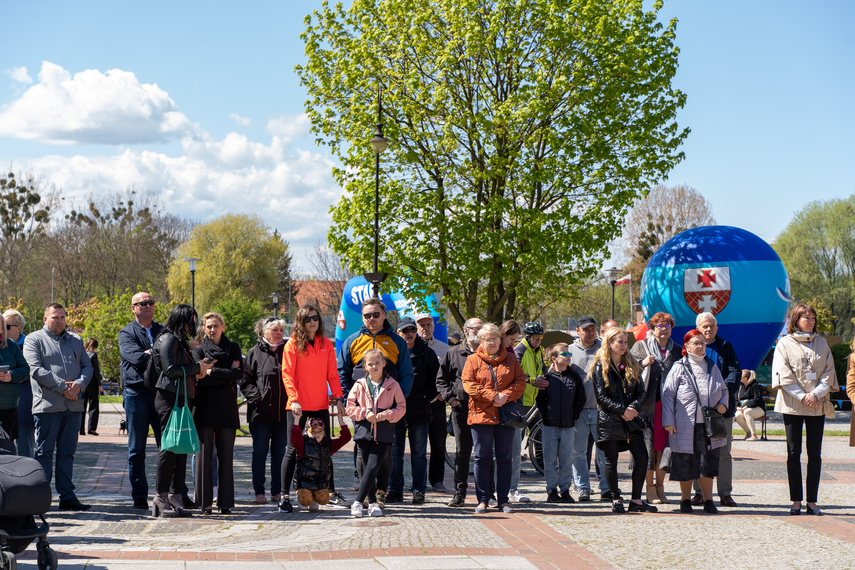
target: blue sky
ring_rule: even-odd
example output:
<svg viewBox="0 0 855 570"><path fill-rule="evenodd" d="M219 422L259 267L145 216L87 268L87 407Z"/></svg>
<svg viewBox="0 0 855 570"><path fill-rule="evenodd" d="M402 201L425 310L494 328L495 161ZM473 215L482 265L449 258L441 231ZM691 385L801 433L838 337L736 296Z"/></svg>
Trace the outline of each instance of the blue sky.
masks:
<svg viewBox="0 0 855 570"><path fill-rule="evenodd" d="M303 17L321 2L301 2L74 2L2 2L4 30L0 37L0 164L33 169L58 186L69 200L131 186L158 192L169 211L203 222L230 211L255 213L281 232L296 250L298 267L309 271L303 253L326 235L329 207L341 194L330 176L331 157L312 142L302 108L306 97L293 68L303 60ZM677 121L693 131L683 148L687 159L673 171L667 183L692 185L711 201L718 223L743 227L771 242L795 213L811 200L850 196L855 190L855 31L855 3L847 1L673 0L666 1L662 18L678 17L677 42L681 49L680 68L674 84L688 94L688 102Z"/></svg>

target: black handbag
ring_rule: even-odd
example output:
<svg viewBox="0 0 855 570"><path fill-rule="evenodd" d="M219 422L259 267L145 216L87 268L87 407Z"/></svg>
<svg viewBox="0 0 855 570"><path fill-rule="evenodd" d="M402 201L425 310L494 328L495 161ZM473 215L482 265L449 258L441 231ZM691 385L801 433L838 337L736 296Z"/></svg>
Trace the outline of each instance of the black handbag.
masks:
<svg viewBox="0 0 855 570"><path fill-rule="evenodd" d="M524 406L514 401L509 401L499 408L499 424L516 429L522 429L527 427L526 416L526 410ZM493 380L494 389L498 390L498 385L496 375L491 365L487 364Z"/></svg>
<svg viewBox="0 0 855 570"><path fill-rule="evenodd" d="M695 392L698 404L701 408L704 422L704 430L707 439L718 439L727 437L727 431L723 415L714 408L716 407L702 406L699 391L694 374L692 372L690 366L683 364L690 376L692 381L692 387Z"/></svg>

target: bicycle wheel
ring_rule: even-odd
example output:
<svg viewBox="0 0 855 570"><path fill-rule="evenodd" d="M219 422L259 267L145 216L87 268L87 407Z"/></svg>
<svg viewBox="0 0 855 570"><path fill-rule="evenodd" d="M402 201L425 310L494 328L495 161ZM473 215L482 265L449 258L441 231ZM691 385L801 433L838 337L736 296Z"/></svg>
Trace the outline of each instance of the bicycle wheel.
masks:
<svg viewBox="0 0 855 570"><path fill-rule="evenodd" d="M543 476L544 470L543 466L542 435L542 430L543 424L542 420L538 420L529 430L528 439L528 446L529 458L532 464L539 474Z"/></svg>

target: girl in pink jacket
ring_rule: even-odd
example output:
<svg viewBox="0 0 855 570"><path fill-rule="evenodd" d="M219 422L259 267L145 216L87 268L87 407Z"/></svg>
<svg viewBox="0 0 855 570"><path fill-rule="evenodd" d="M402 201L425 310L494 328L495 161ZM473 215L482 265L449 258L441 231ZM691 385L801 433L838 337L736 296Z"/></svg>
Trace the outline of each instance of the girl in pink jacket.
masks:
<svg viewBox="0 0 855 570"><path fill-rule="evenodd" d="M351 508L352 516L363 517L362 502L370 496L369 516L383 516L382 507L378 504L385 496L385 491L388 486L390 469L382 469L389 447L394 441L394 424L405 416L406 402L399 384L392 378L384 375L385 358L379 349L372 349L365 352L362 363L369 377L357 381L349 393L346 409L346 413L354 422L355 426L353 439L359 450L360 486L356 499Z"/></svg>

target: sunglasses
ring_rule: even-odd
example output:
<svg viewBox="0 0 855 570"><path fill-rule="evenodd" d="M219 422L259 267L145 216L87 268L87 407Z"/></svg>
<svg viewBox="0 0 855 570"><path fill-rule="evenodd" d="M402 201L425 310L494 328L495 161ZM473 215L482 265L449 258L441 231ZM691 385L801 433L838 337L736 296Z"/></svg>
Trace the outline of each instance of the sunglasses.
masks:
<svg viewBox="0 0 855 570"><path fill-rule="evenodd" d="M528 338L537 340L541 340L543 339L543 335L532 335Z"/></svg>
<svg viewBox="0 0 855 570"><path fill-rule="evenodd" d="M312 315L314 316L309 316L305 317L303 321L305 325L311 322L318 322L321 320L319 315Z"/></svg>
<svg viewBox="0 0 855 570"><path fill-rule="evenodd" d="M667 324L659 324L655 325L655 328L658 329L662 330L666 330L671 328L671 325L666 323Z"/></svg>
<svg viewBox="0 0 855 570"><path fill-rule="evenodd" d="M6 330L8 331L13 327L19 325L7 324L6 325Z"/></svg>
<svg viewBox="0 0 855 570"><path fill-rule="evenodd" d="M403 329L400 331L404 334L414 334L417 332L416 329L417 328L409 327L404 329Z"/></svg>
<svg viewBox="0 0 855 570"><path fill-rule="evenodd" d="M134 306L147 307L154 306L156 301L148 300L147 301L143 301L131 304Z"/></svg>
<svg viewBox="0 0 855 570"><path fill-rule="evenodd" d="M571 357L571 353L567 352L560 352L555 356L567 358Z"/></svg>
<svg viewBox="0 0 855 570"><path fill-rule="evenodd" d="M384 312L378 311L377 312L373 312L365 313L362 314L363 318L367 320L370 319L376 319L380 318L383 313Z"/></svg>

